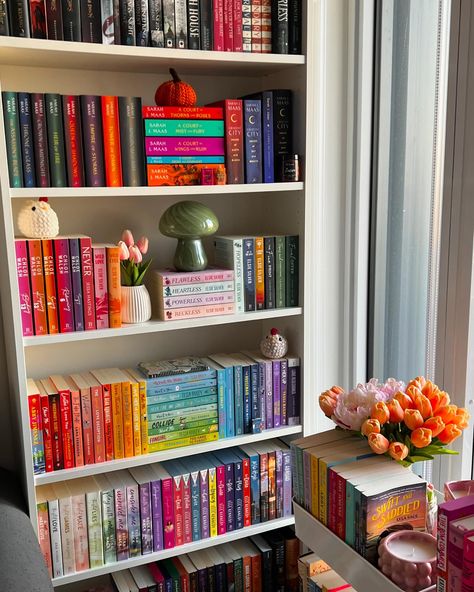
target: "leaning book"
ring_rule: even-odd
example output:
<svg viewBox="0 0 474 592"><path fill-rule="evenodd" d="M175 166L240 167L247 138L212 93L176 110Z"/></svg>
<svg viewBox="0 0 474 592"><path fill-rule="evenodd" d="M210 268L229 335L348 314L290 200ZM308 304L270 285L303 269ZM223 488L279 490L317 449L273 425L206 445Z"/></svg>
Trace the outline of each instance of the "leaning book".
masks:
<svg viewBox="0 0 474 592"><path fill-rule="evenodd" d="M155 362L143 362L139 364L139 368L147 378L156 378L166 376L173 376L198 372L209 370L209 367L202 359L193 357L186 357L177 359Z"/></svg>

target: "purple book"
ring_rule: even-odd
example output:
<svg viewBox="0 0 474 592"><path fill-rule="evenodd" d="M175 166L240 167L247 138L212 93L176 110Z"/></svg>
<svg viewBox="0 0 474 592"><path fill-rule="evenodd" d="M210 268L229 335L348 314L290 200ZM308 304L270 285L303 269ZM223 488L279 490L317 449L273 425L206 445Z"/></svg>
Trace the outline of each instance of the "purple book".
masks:
<svg viewBox="0 0 474 592"><path fill-rule="evenodd" d="M155 552L163 549L163 532L162 509L162 501L161 480L158 479L151 482L152 517L153 521L153 551Z"/></svg>
<svg viewBox="0 0 474 592"><path fill-rule="evenodd" d="M208 470L206 469L200 469L200 479L201 501L201 534L203 539L210 537L209 505L209 493Z"/></svg>
<svg viewBox="0 0 474 592"><path fill-rule="evenodd" d="M224 138L175 137L145 137L146 156L158 156L162 155L171 156L179 155L192 156L198 156L202 155L211 156L221 156L225 154Z"/></svg>
<svg viewBox="0 0 474 592"><path fill-rule="evenodd" d="M283 517L292 516L292 477L291 454L291 450L284 450L282 454L282 462L283 468L282 472L283 478Z"/></svg>
<svg viewBox="0 0 474 592"><path fill-rule="evenodd" d="M141 539L142 553L143 555L151 553L153 549L152 512L151 502L152 498L151 493L151 484L149 483L139 484L140 509L141 531Z"/></svg>
<svg viewBox="0 0 474 592"><path fill-rule="evenodd" d="M101 97L93 95L85 95L81 97L81 105L83 136L84 163L85 169L85 181L87 186L92 187L101 187L105 186L105 171L102 126L101 103Z"/></svg>
<svg viewBox="0 0 474 592"><path fill-rule="evenodd" d="M284 426L288 424L288 362L285 358L280 361L280 384L281 406L281 425Z"/></svg>
<svg viewBox="0 0 474 592"><path fill-rule="evenodd" d="M36 182L38 187L50 187L49 161L47 138L46 117L45 112L44 95L41 93L33 93L31 96L32 109L33 135L34 152L35 156Z"/></svg>
<svg viewBox="0 0 474 592"><path fill-rule="evenodd" d="M300 422L300 363L299 358L288 358L288 402L288 425L298 425Z"/></svg>
<svg viewBox="0 0 474 592"><path fill-rule="evenodd" d="M280 365L280 361L272 361L273 371L273 427L275 428L280 427L281 423L281 402Z"/></svg>
<svg viewBox="0 0 474 592"><path fill-rule="evenodd" d="M129 535L127 519L127 506L125 486L114 488L115 505L116 527L117 561L129 559Z"/></svg>
<svg viewBox="0 0 474 592"><path fill-rule="evenodd" d="M76 331L84 331L83 297L82 290L81 256L80 246L78 238L70 238L69 241L70 256L71 262L71 274L73 297L73 304L75 328Z"/></svg>
<svg viewBox="0 0 474 592"><path fill-rule="evenodd" d="M266 424L266 429L270 429L274 427L273 418L273 371L272 362L270 362L265 364L265 383L266 387L265 396L265 401L266 407L265 414Z"/></svg>
<svg viewBox="0 0 474 592"><path fill-rule="evenodd" d="M140 514L139 491L139 485L130 477L127 481L126 487L127 505L127 517L129 537L129 549L130 557L135 557L141 555L141 535Z"/></svg>
<svg viewBox="0 0 474 592"><path fill-rule="evenodd" d="M276 461L275 459L276 469L276 518L280 518L283 517L283 450L276 449L275 453Z"/></svg>

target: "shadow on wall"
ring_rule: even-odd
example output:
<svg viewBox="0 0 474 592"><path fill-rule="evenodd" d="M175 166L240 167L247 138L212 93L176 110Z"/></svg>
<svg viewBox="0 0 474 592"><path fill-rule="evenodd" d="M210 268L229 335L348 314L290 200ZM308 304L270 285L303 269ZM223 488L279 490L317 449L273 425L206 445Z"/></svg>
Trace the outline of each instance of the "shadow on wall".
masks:
<svg viewBox="0 0 474 592"><path fill-rule="evenodd" d="M15 461L13 444L12 417L10 406L9 385L8 374L5 350L5 337L2 317L0 313L0 466L13 471L19 465Z"/></svg>

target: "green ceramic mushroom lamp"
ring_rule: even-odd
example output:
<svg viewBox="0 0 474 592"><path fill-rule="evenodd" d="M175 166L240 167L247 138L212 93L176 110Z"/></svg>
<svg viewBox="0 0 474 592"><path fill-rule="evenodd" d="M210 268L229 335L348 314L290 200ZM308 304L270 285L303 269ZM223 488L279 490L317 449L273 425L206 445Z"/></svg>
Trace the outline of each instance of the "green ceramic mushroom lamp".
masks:
<svg viewBox="0 0 474 592"><path fill-rule="evenodd" d="M176 238L178 242L174 258L174 265L177 271L198 271L206 269L208 261L202 242L202 238L214 234L218 229L219 225L216 215L207 207L199 202L193 201L183 201L170 206L163 214L159 223L159 231L166 236Z"/></svg>

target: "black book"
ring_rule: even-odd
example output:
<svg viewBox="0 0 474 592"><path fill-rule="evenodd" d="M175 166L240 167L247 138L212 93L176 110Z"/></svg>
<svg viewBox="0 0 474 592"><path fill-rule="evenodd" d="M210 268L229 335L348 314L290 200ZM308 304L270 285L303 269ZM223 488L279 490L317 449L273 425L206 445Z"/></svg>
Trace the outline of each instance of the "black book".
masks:
<svg viewBox="0 0 474 592"><path fill-rule="evenodd" d="M28 0L8 0L8 5L9 27L11 36L27 38L31 36L30 33L29 17L28 12Z"/></svg>
<svg viewBox="0 0 474 592"><path fill-rule="evenodd" d="M188 0L187 6L188 26L188 48L190 49L199 50L201 43L200 16L199 0Z"/></svg>
<svg viewBox="0 0 474 592"><path fill-rule="evenodd" d="M63 119L61 95L54 93L45 93L45 106L47 125L51 186L55 187L67 187L66 164L64 134Z"/></svg>
<svg viewBox="0 0 474 592"><path fill-rule="evenodd" d="M82 3L81 17L82 31L82 41L92 43L102 43L101 11L100 0L83 0Z"/></svg>
<svg viewBox="0 0 474 592"><path fill-rule="evenodd" d="M275 181L280 182L283 178L282 164L283 156L293 153L292 132L292 95L291 90L280 90L273 90L273 124L274 146Z"/></svg>
<svg viewBox="0 0 474 592"><path fill-rule="evenodd" d="M288 0L288 25L289 33L288 38L289 46L288 53L298 55L302 53L302 4L301 0Z"/></svg>
<svg viewBox="0 0 474 592"><path fill-rule="evenodd" d="M0 36L7 36L10 34L9 30L8 13L7 0L0 0Z"/></svg>
<svg viewBox="0 0 474 592"><path fill-rule="evenodd" d="M288 0L275 0L272 3L272 52L278 54L288 54L289 50L289 23Z"/></svg>
<svg viewBox="0 0 474 592"><path fill-rule="evenodd" d="M64 36L63 29L63 24L61 0L45 0L47 27L47 38L53 40L63 40Z"/></svg>
<svg viewBox="0 0 474 592"><path fill-rule="evenodd" d="M90 95L81 96L81 107L83 138L85 179L86 186L93 187L101 187L105 186L105 171L103 141L101 106L101 100L100 96Z"/></svg>
<svg viewBox="0 0 474 592"><path fill-rule="evenodd" d="M262 535L272 549L272 562L273 584L273 588L274 592L285 592L285 540L281 532L282 531L270 531Z"/></svg>
<svg viewBox="0 0 474 592"><path fill-rule="evenodd" d="M261 554L262 558L262 592L274 592L273 583L273 553L272 548L264 538L262 535L256 535L249 538L256 547L257 547Z"/></svg>
<svg viewBox="0 0 474 592"><path fill-rule="evenodd" d="M121 45L121 31L120 8L120 0L113 0L113 10L114 32L114 45Z"/></svg>
<svg viewBox="0 0 474 592"><path fill-rule="evenodd" d="M142 109L142 102L140 97L118 97L121 146L122 168L123 180L124 186L145 186L145 168L143 126L141 113Z"/></svg>
<svg viewBox="0 0 474 592"><path fill-rule="evenodd" d="M81 41L81 17L80 0L62 0L63 24L63 32L64 40L69 41Z"/></svg>
<svg viewBox="0 0 474 592"><path fill-rule="evenodd" d="M156 47L165 47L163 25L163 13L161 0L149 0L149 17L150 39L151 46Z"/></svg>
<svg viewBox="0 0 474 592"><path fill-rule="evenodd" d="M275 237L264 237L264 275L265 285L264 289L265 297L265 309L270 309L275 308L276 302L275 270Z"/></svg>
<svg viewBox="0 0 474 592"><path fill-rule="evenodd" d="M136 34L136 45L139 46L145 47L150 45L150 35L149 12L149 4L148 0L135 0L135 12Z"/></svg>
<svg viewBox="0 0 474 592"><path fill-rule="evenodd" d="M18 106L21 144L23 168L23 186L31 188L36 187L36 173L34 152L33 129L32 123L31 100L29 93L18 92Z"/></svg>
<svg viewBox="0 0 474 592"><path fill-rule="evenodd" d="M120 0L120 20L121 40L121 44L131 46L135 45L136 40L135 39L135 7L134 0Z"/></svg>
<svg viewBox="0 0 474 592"><path fill-rule="evenodd" d="M200 16L201 38L201 50L212 51L213 49L213 7L212 0L200 0Z"/></svg>

